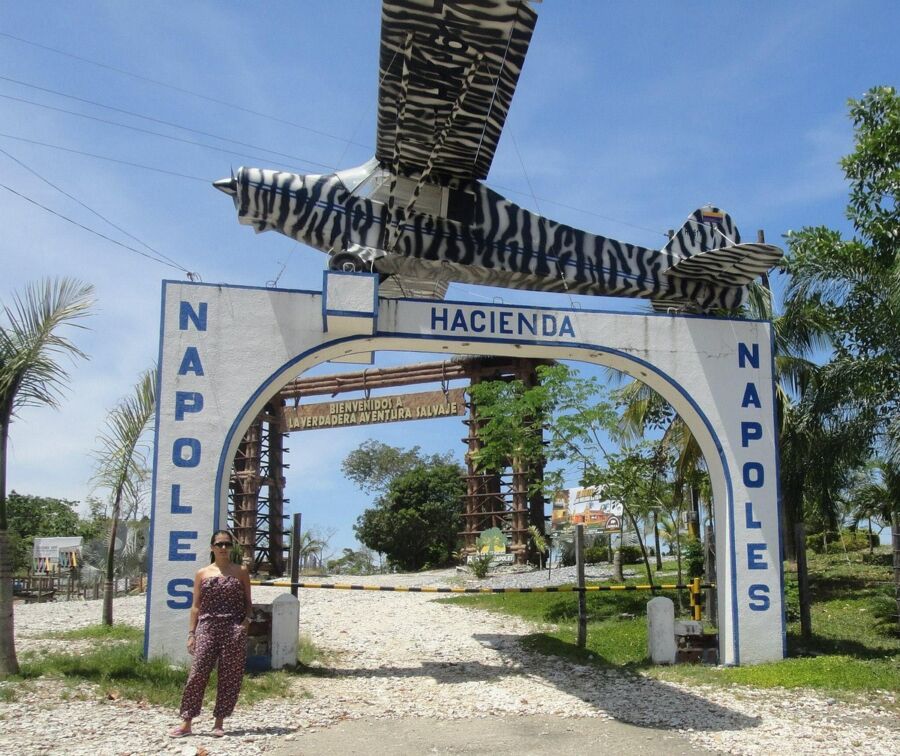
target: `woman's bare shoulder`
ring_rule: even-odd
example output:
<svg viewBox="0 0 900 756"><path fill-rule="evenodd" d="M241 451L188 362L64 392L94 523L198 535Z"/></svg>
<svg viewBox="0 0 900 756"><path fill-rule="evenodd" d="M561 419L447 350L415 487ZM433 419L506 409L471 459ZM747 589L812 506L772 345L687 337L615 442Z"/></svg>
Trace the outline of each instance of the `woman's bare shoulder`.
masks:
<svg viewBox="0 0 900 756"><path fill-rule="evenodd" d="M201 568L196 572L195 576L195 580L199 581L214 574L218 574L218 570L214 564L210 564Z"/></svg>

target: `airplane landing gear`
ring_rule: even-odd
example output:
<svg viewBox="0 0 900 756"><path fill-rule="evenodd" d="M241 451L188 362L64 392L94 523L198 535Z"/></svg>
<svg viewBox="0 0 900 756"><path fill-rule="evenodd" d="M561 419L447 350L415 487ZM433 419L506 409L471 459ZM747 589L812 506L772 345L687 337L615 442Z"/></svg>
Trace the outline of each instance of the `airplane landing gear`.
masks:
<svg viewBox="0 0 900 756"><path fill-rule="evenodd" d="M367 272L368 267L360 257L354 254L346 252L342 252L331 256L329 263L329 269L349 273Z"/></svg>

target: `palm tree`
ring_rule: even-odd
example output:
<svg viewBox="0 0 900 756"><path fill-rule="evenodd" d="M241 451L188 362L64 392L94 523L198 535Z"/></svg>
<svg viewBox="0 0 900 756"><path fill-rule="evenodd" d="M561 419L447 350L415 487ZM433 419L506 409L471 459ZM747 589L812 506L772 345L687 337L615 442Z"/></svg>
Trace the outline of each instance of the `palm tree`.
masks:
<svg viewBox="0 0 900 756"><path fill-rule="evenodd" d="M96 453L98 463L94 481L110 490L113 502L106 560L106 577L104 587L103 614L103 624L112 625L113 611L115 538L123 500L137 501L147 477L146 455L148 450L145 441L146 433L154 416L156 399L156 369L149 369L142 374L132 394L122 399L107 417L105 430L99 436L100 448Z"/></svg>
<svg viewBox="0 0 900 756"><path fill-rule="evenodd" d="M301 568L305 568L309 566L309 562L318 554L318 559L320 566L322 561L321 553L328 543L323 539L317 538L311 530L307 530L300 535L298 552Z"/></svg>
<svg viewBox="0 0 900 756"><path fill-rule="evenodd" d="M808 356L816 349L827 345L827 318L814 301L796 302L781 315L775 312L771 290L766 286L755 284L751 288L744 314L749 318L770 321L774 334L775 392L776 416L779 427L782 454L781 475L785 540L786 558L794 560L793 525L803 519L803 501L808 485L810 454L816 443L823 443L824 428L819 428L816 402L803 399L815 385L817 369ZM618 396L625 406L619 429L623 437L632 439L642 436L646 429L655 426L663 429L662 442L675 457L675 497L682 496L684 484L704 468L705 463L697 441L682 420L655 391L636 380L618 391Z"/></svg>
<svg viewBox="0 0 900 756"><path fill-rule="evenodd" d="M854 528L858 527L860 520L866 520L868 524L869 546L870 554L873 550L874 544L872 525L874 520L880 529L891 526L892 514L896 511L900 511L900 467L883 460L876 459L872 461L861 470L854 480L849 492L852 499L852 512Z"/></svg>
<svg viewBox="0 0 900 756"><path fill-rule="evenodd" d="M77 321L87 315L92 302L93 287L80 281L63 278L46 280L27 285L23 296L13 295L11 306L2 306L7 326L0 326L0 678L17 673L19 669L15 652L12 592L12 566L9 546L6 494L7 447L11 422L18 411L27 406L56 406L69 378L61 359L87 358L85 354L59 332L63 326L81 326Z"/></svg>

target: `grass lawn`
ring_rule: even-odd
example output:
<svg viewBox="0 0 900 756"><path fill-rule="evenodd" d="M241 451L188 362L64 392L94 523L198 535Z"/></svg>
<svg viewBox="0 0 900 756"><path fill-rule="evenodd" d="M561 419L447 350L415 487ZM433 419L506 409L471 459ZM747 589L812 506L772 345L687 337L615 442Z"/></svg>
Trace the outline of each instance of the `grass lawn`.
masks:
<svg viewBox="0 0 900 756"><path fill-rule="evenodd" d="M0 699L8 701L15 700L19 689L38 677L45 676L59 678L71 688L85 682L98 684L100 697L122 697L173 708L179 706L188 670L161 660L146 661L142 657L143 633L141 629L123 625L106 626L93 625L80 629L59 633L48 633L47 637L70 640L95 640L90 651L79 653L24 653L20 659L21 674L6 680L0 690ZM291 684L298 678L312 674L308 666L322 656L307 638L301 636L296 669L245 674L238 704L249 705L268 698L301 695ZM215 697L216 674L214 670L207 687L205 702L210 704Z"/></svg>
<svg viewBox="0 0 900 756"><path fill-rule="evenodd" d="M445 600L493 611L517 615L543 626L543 631L525 637L522 644L535 651L576 659L582 663L617 666L667 680L719 684L739 683L760 687L812 687L837 693L882 690L900 692L900 634L884 620L892 598L891 569L887 564L863 564L863 554L850 552L849 561L845 555L810 555L813 636L809 644L801 642L795 574L786 573L786 593L788 616L788 658L781 662L736 668L719 668L697 665L659 667L649 664L645 608L649 594L617 592L587 594L588 636L586 649L576 647L577 619L577 594L514 594L470 595ZM638 572L628 583L645 583L646 577ZM660 593L674 599L673 593ZM688 610L684 595L685 618Z"/></svg>

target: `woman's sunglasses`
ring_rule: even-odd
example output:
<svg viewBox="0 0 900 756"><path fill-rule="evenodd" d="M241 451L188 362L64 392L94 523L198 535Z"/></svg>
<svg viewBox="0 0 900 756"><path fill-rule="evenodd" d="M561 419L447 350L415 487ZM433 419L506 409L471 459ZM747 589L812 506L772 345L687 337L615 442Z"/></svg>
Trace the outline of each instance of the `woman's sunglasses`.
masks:
<svg viewBox="0 0 900 756"><path fill-rule="evenodd" d="M215 542L213 545L218 548L228 548L232 547L232 543L230 542Z"/></svg>

